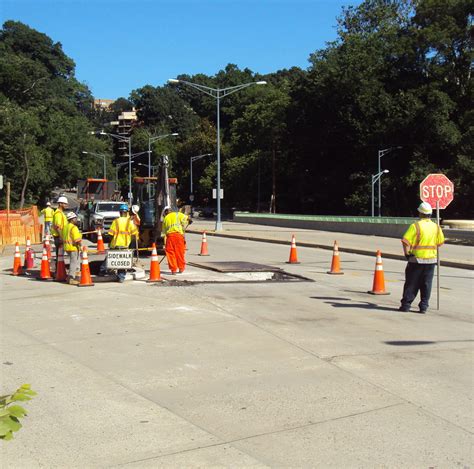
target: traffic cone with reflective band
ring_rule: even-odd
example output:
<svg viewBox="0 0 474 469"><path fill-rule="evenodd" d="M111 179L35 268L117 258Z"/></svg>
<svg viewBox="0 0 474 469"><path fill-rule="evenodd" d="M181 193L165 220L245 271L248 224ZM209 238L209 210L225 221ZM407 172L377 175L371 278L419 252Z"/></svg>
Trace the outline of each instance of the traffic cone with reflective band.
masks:
<svg viewBox="0 0 474 469"><path fill-rule="evenodd" d="M333 255L332 257L331 270L327 272L327 274L336 275L342 275L345 273L341 271L340 264L340 259L337 241L334 241Z"/></svg>
<svg viewBox="0 0 474 469"><path fill-rule="evenodd" d="M50 241L48 233L47 235L45 235L44 245L46 249L48 258L49 261L51 258L51 248Z"/></svg>
<svg viewBox="0 0 474 469"><path fill-rule="evenodd" d="M28 236L27 238L25 254L24 264L23 268L26 270L30 270L34 268L34 252L31 247L30 237Z"/></svg>
<svg viewBox="0 0 474 469"><path fill-rule="evenodd" d="M104 253L105 251L105 247L101 232L100 228L99 230L98 228L97 237L97 246L96 248L98 253Z"/></svg>
<svg viewBox="0 0 474 469"><path fill-rule="evenodd" d="M21 262L21 257L20 250L18 242L17 242L15 246L14 260L12 272L12 275L16 276L24 274L23 273Z"/></svg>
<svg viewBox="0 0 474 469"><path fill-rule="evenodd" d="M290 252L289 261L286 263L293 264L299 264L297 256L296 243L295 236L293 233L292 238Z"/></svg>
<svg viewBox="0 0 474 469"><path fill-rule="evenodd" d="M40 271L40 275L37 280L49 281L53 280L50 270L50 263L48 259L47 250L46 246L43 247L42 256L41 267Z"/></svg>
<svg viewBox="0 0 474 469"><path fill-rule="evenodd" d="M376 295L389 295L390 293L385 291L385 287L384 274L382 260L381 252L382 251L378 250L376 256L376 262L374 276L373 287L371 291L368 291L368 293Z"/></svg>
<svg viewBox="0 0 474 469"><path fill-rule="evenodd" d="M152 246L152 250L150 266L150 276L148 280L146 281L149 283L157 282L161 282L162 281L160 269L160 264L158 260L158 256L155 243L153 243Z"/></svg>
<svg viewBox="0 0 474 469"><path fill-rule="evenodd" d="M87 247L83 245L82 252L81 275L80 283L79 283L78 287L94 286L94 285L91 278L89 264L88 260Z"/></svg>
<svg viewBox="0 0 474 469"><path fill-rule="evenodd" d="M60 245L58 251L58 257L56 267L55 277L55 281L62 282L67 280L67 275L65 266L64 255L64 249L62 245Z"/></svg>
<svg viewBox="0 0 474 469"><path fill-rule="evenodd" d="M207 244L206 232L205 231L202 233L202 237L201 250L199 255L202 256L209 256Z"/></svg>

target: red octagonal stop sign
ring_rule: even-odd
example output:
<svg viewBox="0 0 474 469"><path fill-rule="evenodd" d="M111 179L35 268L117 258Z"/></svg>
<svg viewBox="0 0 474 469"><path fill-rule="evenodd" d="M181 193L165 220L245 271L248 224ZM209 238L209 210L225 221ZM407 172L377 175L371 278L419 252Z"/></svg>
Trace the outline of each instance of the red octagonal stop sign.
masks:
<svg viewBox="0 0 474 469"><path fill-rule="evenodd" d="M439 202L439 209L445 209L450 204L454 197L454 184L443 174L430 174L424 179L420 185L420 198L431 205L433 209L436 207L436 202Z"/></svg>

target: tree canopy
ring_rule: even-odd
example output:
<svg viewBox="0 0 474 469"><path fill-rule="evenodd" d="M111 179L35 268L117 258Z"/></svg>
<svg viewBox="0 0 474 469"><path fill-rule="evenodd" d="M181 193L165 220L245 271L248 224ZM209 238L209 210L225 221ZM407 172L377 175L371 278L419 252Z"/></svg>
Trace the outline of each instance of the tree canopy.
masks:
<svg viewBox="0 0 474 469"><path fill-rule="evenodd" d="M371 176L377 172L378 151L390 149L382 158L382 168L391 171L382 178L384 215L410 215L417 205L419 183L429 172L443 172L455 182L456 199L444 213L448 216L472 216L474 165L473 161L472 0L365 0L359 6L343 8L337 23L338 39L311 53L307 70L295 67L263 75L231 63L214 75L178 75L178 79L220 89L266 79L267 86L253 86L223 98L220 106L223 207L252 210L324 214L367 214L370 210ZM193 185L196 203L206 203L216 182L216 100L183 84L145 85L117 101L108 113L100 114L91 110L91 92L74 78L74 62L47 36L17 22L6 21L0 34L0 130L6 136L0 144L2 172L11 178L24 181L29 164L29 180L25 194L27 201L45 195L51 185L67 184L97 167L96 160L82 165L80 152L85 148L107 150L110 143L87 135L87 130L102 125L123 110L137 109L138 121L132 133L133 151L147 151L149 136L178 132L178 137L155 141L153 145L153 164L164 154L170 155L172 174L178 177L180 197L187 201L190 184L190 157L207 153L214 155L195 162ZM146 168L137 166L136 171L146 175ZM22 199L20 183L15 200Z"/></svg>

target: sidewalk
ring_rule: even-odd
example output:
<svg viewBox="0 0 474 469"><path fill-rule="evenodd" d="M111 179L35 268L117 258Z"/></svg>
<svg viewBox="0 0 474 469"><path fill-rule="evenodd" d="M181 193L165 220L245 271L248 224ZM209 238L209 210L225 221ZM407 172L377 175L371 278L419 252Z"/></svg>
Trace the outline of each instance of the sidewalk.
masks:
<svg viewBox="0 0 474 469"><path fill-rule="evenodd" d="M332 250L334 241L338 241L339 251L372 256L375 256L376 251L380 249L384 258L404 260L402 248L400 240L392 238L320 231L303 229L298 229L241 223L229 221L223 222L223 231L218 233L215 232L215 220L193 219L194 223L186 231L192 233L200 233L205 230L207 235L276 243L290 245L291 235L295 234L297 246L309 247ZM474 270L474 248L470 246L446 244L440 249L442 266L461 268L470 270Z"/></svg>

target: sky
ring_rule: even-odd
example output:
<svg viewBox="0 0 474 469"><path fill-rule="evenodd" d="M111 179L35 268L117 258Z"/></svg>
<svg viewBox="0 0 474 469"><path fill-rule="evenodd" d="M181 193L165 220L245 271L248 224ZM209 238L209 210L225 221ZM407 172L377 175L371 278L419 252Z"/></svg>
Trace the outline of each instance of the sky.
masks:
<svg viewBox="0 0 474 469"><path fill-rule="evenodd" d="M168 79L184 73L191 75L198 73L213 75L230 63L263 74L294 66L307 68L309 55L337 37L336 18L342 11L342 6L360 4L360 0L0 0L0 23L9 20L20 21L61 43L66 54L76 62L76 78L87 84L96 98L111 99L129 96L130 92L145 85L162 86Z"/></svg>

